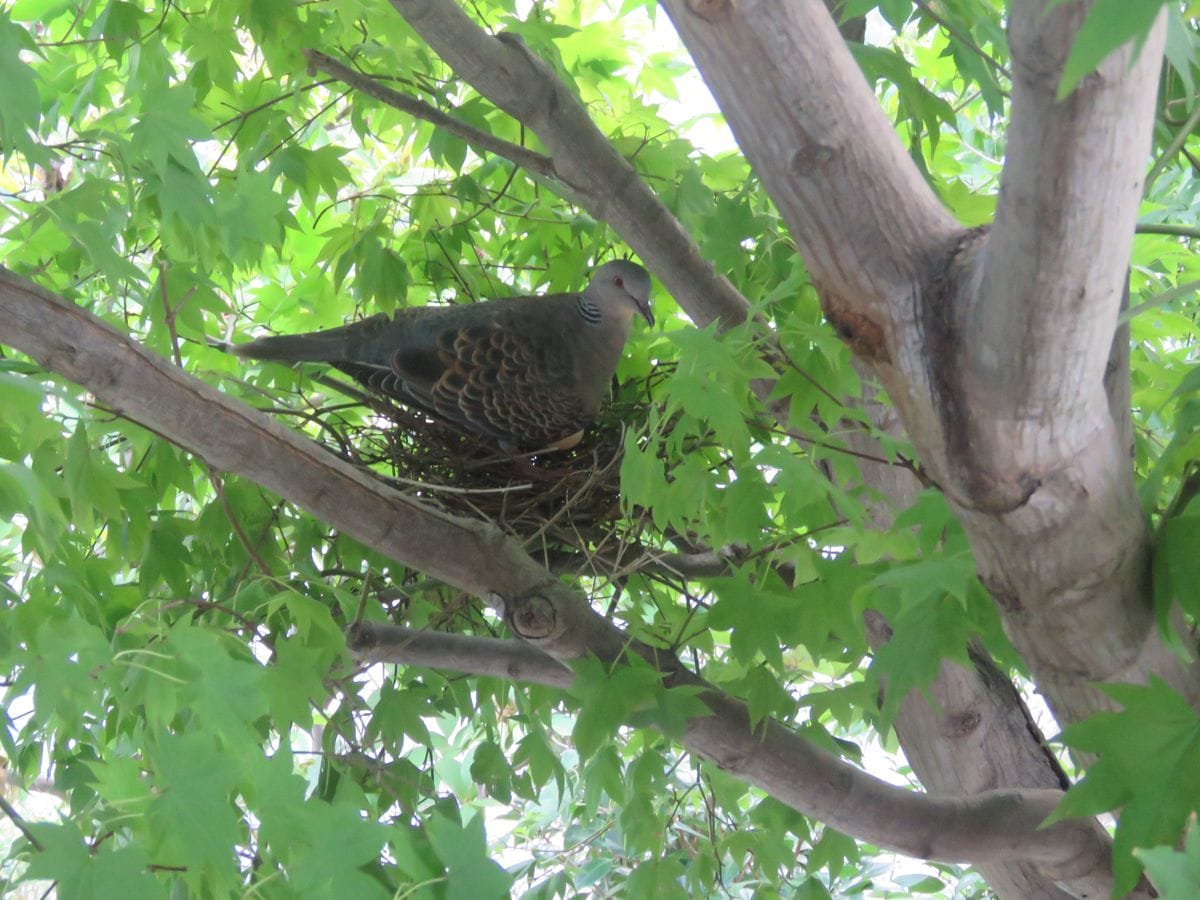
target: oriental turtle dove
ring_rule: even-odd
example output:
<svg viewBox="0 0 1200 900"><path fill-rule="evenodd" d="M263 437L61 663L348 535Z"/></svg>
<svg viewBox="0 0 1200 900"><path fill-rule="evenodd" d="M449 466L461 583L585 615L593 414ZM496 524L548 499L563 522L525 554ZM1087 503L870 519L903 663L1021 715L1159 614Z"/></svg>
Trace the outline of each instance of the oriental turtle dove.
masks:
<svg viewBox="0 0 1200 900"><path fill-rule="evenodd" d="M470 304L402 309L392 317L382 314L354 323L307 334L265 337L239 345L221 345L238 356L292 363L304 361L331 363L374 391L422 409L472 433L496 440L504 450L565 449L575 445L599 408L621 356L635 313L654 323L649 304L650 280L646 270L631 262L618 259L598 268L583 293L513 297Z"/></svg>

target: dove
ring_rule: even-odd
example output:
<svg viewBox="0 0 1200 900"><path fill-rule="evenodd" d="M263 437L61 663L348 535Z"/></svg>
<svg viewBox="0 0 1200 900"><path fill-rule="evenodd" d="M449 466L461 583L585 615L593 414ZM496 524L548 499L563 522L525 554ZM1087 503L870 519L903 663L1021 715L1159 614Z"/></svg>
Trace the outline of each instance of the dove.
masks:
<svg viewBox="0 0 1200 900"><path fill-rule="evenodd" d="M655 323L649 303L651 284L647 271L631 261L615 260L598 267L581 293L513 297L459 305L415 307L308 334L270 336L244 343L219 345L237 356L288 363L317 362L332 364L371 390L429 413L468 433L495 440L504 451L565 450L575 446L599 410L628 339L635 315Z"/></svg>

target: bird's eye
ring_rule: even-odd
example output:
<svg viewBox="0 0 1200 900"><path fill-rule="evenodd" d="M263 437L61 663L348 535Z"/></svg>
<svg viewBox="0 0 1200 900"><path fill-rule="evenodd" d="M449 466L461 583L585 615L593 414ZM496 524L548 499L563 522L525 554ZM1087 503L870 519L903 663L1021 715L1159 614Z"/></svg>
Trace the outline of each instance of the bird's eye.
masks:
<svg viewBox="0 0 1200 900"><path fill-rule="evenodd" d="M624 283L622 277L615 277L614 282L615 286L620 287L624 287Z"/></svg>

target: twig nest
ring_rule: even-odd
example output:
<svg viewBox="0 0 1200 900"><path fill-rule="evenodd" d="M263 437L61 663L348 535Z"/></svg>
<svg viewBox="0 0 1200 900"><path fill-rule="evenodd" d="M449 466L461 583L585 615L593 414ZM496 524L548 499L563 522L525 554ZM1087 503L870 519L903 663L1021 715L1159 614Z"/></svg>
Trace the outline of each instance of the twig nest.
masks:
<svg viewBox="0 0 1200 900"><path fill-rule="evenodd" d="M346 391L370 407L373 415L353 421L335 412L320 415L322 444L338 455L362 467L396 489L452 514L489 520L514 535L550 546L581 547L607 534L621 514L619 472L626 428L640 428L646 416L646 381L641 379L622 386L614 402L605 407L574 449L517 458L500 450L494 442L468 435L420 411L350 389Z"/></svg>

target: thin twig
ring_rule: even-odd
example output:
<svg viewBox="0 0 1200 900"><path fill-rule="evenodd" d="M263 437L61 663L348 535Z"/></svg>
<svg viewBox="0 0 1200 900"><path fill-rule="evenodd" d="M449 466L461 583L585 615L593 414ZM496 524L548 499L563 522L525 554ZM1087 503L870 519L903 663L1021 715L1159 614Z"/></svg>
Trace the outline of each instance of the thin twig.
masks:
<svg viewBox="0 0 1200 900"><path fill-rule="evenodd" d="M437 484L396 476L392 476L381 479L386 482L405 485L427 490L464 495L469 494L486 494L507 493L528 490L534 485L530 482L500 487L480 488L466 488Z"/></svg>
<svg viewBox="0 0 1200 900"><path fill-rule="evenodd" d="M1151 309L1161 307L1174 300L1191 294L1200 291L1200 280L1193 280L1154 295L1148 300L1123 311L1119 317L1118 324L1123 325L1127 324L1138 315Z"/></svg>
<svg viewBox="0 0 1200 900"><path fill-rule="evenodd" d="M1146 178L1143 190L1143 196L1148 197L1155 182L1172 160L1184 147L1191 134L1200 123L1200 104L1196 108L1181 126L1155 162Z"/></svg>
<svg viewBox="0 0 1200 900"><path fill-rule="evenodd" d="M249 556L264 574L270 574L270 570L250 541L234 513L225 494L221 477L202 459L200 462L233 529ZM182 361L178 334L175 326L177 310L191 296L191 292L184 295L176 305L172 306L169 299L168 268L165 261L159 261L160 295L164 310L164 320L167 327L172 349L172 357L176 365L182 369Z"/></svg>
<svg viewBox="0 0 1200 900"><path fill-rule="evenodd" d="M0 796L0 808L9 818L13 823L22 833L34 849L40 852L45 848L31 832L26 822L16 809L2 796Z"/></svg>
<svg viewBox="0 0 1200 900"><path fill-rule="evenodd" d="M428 103L386 87L370 76L359 72L318 51L309 49L303 52L313 68L326 72L349 86L388 105L442 128L460 138L472 147L485 150L505 158L526 169L547 178L558 180L553 163L549 157L502 139L450 116Z"/></svg>
<svg viewBox="0 0 1200 900"><path fill-rule="evenodd" d="M960 29L931 8L927 0L914 0L914 4L944 29L949 34L981 58L998 73L1002 75L1011 82L1012 78L1011 74L1007 68L987 53L966 34ZM1002 95L1007 93L1001 90Z"/></svg>

